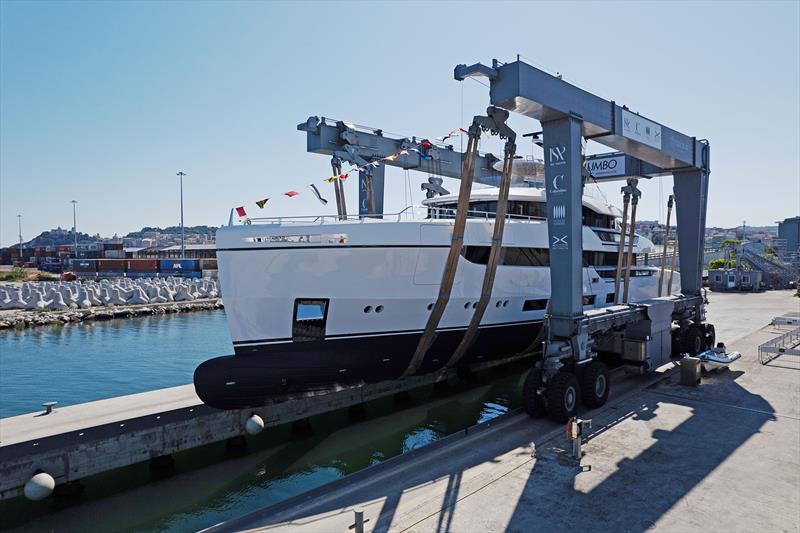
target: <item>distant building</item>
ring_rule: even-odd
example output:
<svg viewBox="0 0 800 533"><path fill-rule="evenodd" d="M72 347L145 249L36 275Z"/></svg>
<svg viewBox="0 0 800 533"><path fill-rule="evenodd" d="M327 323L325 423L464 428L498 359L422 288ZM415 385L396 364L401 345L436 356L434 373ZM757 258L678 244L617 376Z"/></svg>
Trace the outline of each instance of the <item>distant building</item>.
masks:
<svg viewBox="0 0 800 533"><path fill-rule="evenodd" d="M778 223L778 252L781 258L788 262L800 263L800 216L788 218Z"/></svg>
<svg viewBox="0 0 800 533"><path fill-rule="evenodd" d="M181 249L180 245L175 245L164 247L153 247L140 249L136 253L136 258L169 259L177 259L181 257ZM190 259L209 259L216 258L216 244L187 244L185 247L185 258Z"/></svg>
<svg viewBox="0 0 800 533"><path fill-rule="evenodd" d="M708 278L709 288L713 291L717 292L728 291L757 291L763 289L763 273L755 270L729 269L710 269L708 272Z"/></svg>

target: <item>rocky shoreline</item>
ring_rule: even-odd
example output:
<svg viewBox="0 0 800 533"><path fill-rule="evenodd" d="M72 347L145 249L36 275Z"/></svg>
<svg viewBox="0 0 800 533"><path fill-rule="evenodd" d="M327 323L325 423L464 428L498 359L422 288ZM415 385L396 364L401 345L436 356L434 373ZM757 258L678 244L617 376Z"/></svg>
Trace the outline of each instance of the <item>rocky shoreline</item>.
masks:
<svg viewBox="0 0 800 533"><path fill-rule="evenodd" d="M110 307L94 307L87 309L71 309L60 311L33 311L17 310L0 312L0 330L14 328L20 329L24 328L48 325L73 323L91 320L106 320L116 318L129 318L143 316L206 310L222 309L224 306L221 298L213 298L209 299L200 299L189 301L134 305L122 305Z"/></svg>

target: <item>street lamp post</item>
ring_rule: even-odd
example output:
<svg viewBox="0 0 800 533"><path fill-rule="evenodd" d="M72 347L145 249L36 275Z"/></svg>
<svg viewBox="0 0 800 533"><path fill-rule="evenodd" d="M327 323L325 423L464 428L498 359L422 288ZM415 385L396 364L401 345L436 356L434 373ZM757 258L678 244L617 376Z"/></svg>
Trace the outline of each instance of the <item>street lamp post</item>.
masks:
<svg viewBox="0 0 800 533"><path fill-rule="evenodd" d="M17 216L18 220L19 236L19 253L20 263L23 263L23 239L21 229L21 220L22 216L23 215L19 214Z"/></svg>
<svg viewBox="0 0 800 533"><path fill-rule="evenodd" d="M77 201L75 200L70 201L73 205L73 225L74 247L74 255L76 259L78 256L78 242L77 238L76 215L76 207Z"/></svg>
<svg viewBox="0 0 800 533"><path fill-rule="evenodd" d="M185 241L184 220L183 197L183 177L187 174L180 170L176 175L180 177L180 207L181 223L180 221L181 229L181 259L185 259Z"/></svg>

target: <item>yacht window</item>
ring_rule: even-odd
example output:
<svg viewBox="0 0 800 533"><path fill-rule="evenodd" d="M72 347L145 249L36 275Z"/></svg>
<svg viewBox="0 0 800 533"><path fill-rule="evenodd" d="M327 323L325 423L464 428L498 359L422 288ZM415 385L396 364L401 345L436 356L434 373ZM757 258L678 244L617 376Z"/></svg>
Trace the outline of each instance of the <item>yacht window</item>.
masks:
<svg viewBox="0 0 800 533"><path fill-rule="evenodd" d="M503 247L504 254L501 264L507 266L549 266L549 250L544 248ZM593 266L599 267L608 266L616 266L618 254L614 252L606 252L584 251L582 258L584 267ZM462 255L470 262L483 265L487 264L490 252L490 246L477 246L469 245L462 248ZM632 258L632 264L636 266L636 257L635 254ZM627 253L623 257L623 265L627 258Z"/></svg>
<svg viewBox="0 0 800 533"><path fill-rule="evenodd" d="M596 295L584 295L583 298L583 304L584 306L595 305Z"/></svg>
<svg viewBox="0 0 800 533"><path fill-rule="evenodd" d="M295 299L292 334L294 342L303 341L324 340L325 334L327 315L328 299Z"/></svg>
<svg viewBox="0 0 800 533"><path fill-rule="evenodd" d="M525 300L523 307L523 311L543 310L546 309L547 304L548 300L546 299L535 299L533 300Z"/></svg>

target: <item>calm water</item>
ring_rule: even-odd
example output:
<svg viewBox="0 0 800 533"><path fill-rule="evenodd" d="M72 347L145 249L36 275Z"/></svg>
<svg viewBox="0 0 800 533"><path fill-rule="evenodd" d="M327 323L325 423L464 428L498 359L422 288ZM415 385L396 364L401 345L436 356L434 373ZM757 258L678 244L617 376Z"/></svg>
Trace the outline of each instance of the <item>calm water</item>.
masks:
<svg viewBox="0 0 800 533"><path fill-rule="evenodd" d="M232 348L224 313L220 310L79 323L0 332L0 418L39 410L43 401L58 401L61 406L190 383L194 369L200 362L214 356L231 354Z"/></svg>
<svg viewBox="0 0 800 533"><path fill-rule="evenodd" d="M143 464L88 478L82 495L71 502L51 498L42 502L29 502L21 498L0 503L0 528L64 531L194 531L269 505L494 417L518 405L523 367L479 375L473 384L455 384L446 395L425 387L412 393L410 403L399 408L389 397L366 405L366 419L354 420L343 410L312 418L313 433L303 438L292 434L289 427L273 428L250 440L248 453L233 457L221 443L175 455L175 474L158 480ZM34 329L0 336L0 379L3 416L34 410L42 400L56 398L63 405L190 382L194 366L203 359L230 352L230 342L222 311ZM44 399L41 390L53 393Z"/></svg>

